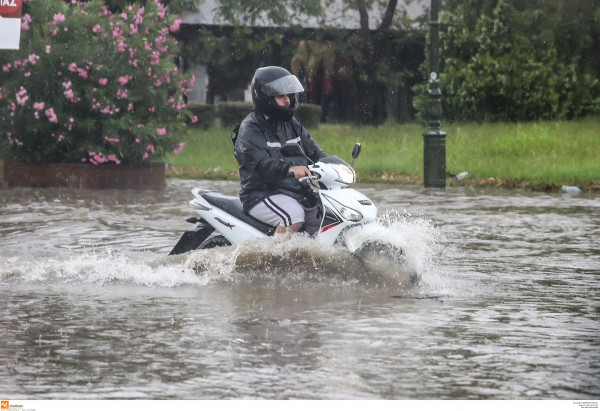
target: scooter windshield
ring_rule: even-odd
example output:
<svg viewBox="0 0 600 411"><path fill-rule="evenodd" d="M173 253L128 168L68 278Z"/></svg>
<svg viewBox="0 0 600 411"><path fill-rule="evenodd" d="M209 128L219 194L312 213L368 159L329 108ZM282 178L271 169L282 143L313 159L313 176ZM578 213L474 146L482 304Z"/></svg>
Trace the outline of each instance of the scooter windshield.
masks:
<svg viewBox="0 0 600 411"><path fill-rule="evenodd" d="M319 161L328 164L341 164L350 167L350 165L342 159L335 155L327 155L327 156L320 158Z"/></svg>

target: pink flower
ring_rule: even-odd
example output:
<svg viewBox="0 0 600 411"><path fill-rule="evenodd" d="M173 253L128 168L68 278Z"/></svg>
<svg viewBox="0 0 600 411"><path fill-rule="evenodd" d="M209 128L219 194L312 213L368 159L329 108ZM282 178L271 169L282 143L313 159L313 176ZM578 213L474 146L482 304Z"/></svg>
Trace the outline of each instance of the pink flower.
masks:
<svg viewBox="0 0 600 411"><path fill-rule="evenodd" d="M65 20L65 16L61 13L56 13L55 15L54 13L53 20L54 24L58 24L64 22Z"/></svg>
<svg viewBox="0 0 600 411"><path fill-rule="evenodd" d="M25 105L26 101L30 98L27 95L27 90L20 86L20 91L16 93L17 103L22 106Z"/></svg>
<svg viewBox="0 0 600 411"><path fill-rule="evenodd" d="M177 148L173 149L173 153L176 154L178 154L183 150L185 143L181 142Z"/></svg>
<svg viewBox="0 0 600 411"><path fill-rule="evenodd" d="M156 130L158 135L162 135L161 136L166 134L166 128L157 128L157 130Z"/></svg>
<svg viewBox="0 0 600 411"><path fill-rule="evenodd" d="M74 93L72 89L69 89L64 92L65 97L69 99L73 99L74 97Z"/></svg>
<svg viewBox="0 0 600 411"><path fill-rule="evenodd" d="M57 123L58 121L58 119L53 109L54 108L50 108L45 111L45 115L47 116L49 121L53 123Z"/></svg>
<svg viewBox="0 0 600 411"><path fill-rule="evenodd" d="M50 45L46 45L45 50L47 54L50 54L51 50L51 46Z"/></svg>
<svg viewBox="0 0 600 411"><path fill-rule="evenodd" d="M115 156L117 155L111 154L108 157L108 161L112 161L116 163L116 164L120 164L121 161Z"/></svg>
<svg viewBox="0 0 600 411"><path fill-rule="evenodd" d="M106 85L108 81L107 78L100 78L98 82L99 82L100 85L104 86Z"/></svg>
<svg viewBox="0 0 600 411"><path fill-rule="evenodd" d="M113 35L113 39L120 39L122 36L122 32L120 28L118 27L114 27L112 35Z"/></svg>
<svg viewBox="0 0 600 411"><path fill-rule="evenodd" d="M155 2L159 8L160 9L159 16L162 19L164 19L165 15L166 14L164 4L163 6L161 2L156 1Z"/></svg>
<svg viewBox="0 0 600 411"><path fill-rule="evenodd" d="M145 159L149 157L148 153L146 152L144 152L142 156L142 159Z"/></svg>
<svg viewBox="0 0 600 411"><path fill-rule="evenodd" d="M29 55L28 60L31 64L36 64L37 60L39 60L40 57L34 54L30 54L32 55Z"/></svg>
<svg viewBox="0 0 600 411"><path fill-rule="evenodd" d="M30 28L28 24L29 22L23 18L22 22L21 23L21 30L24 31L28 31ZM27 14L26 16L28 16Z"/></svg>
<svg viewBox="0 0 600 411"><path fill-rule="evenodd" d="M150 64L153 65L158 64L160 60L160 56L158 51L153 51L152 54L152 58Z"/></svg>
<svg viewBox="0 0 600 411"><path fill-rule="evenodd" d="M170 27L170 31L173 32L175 32L179 30L180 29L180 25L182 20L179 18L177 18Z"/></svg>
<svg viewBox="0 0 600 411"><path fill-rule="evenodd" d="M96 24L92 29L92 30L94 33L98 33L102 31L102 27L98 24Z"/></svg>
<svg viewBox="0 0 600 411"><path fill-rule="evenodd" d="M34 109L37 110L43 110L45 105L45 103L43 102L37 102L33 104Z"/></svg>
<svg viewBox="0 0 600 411"><path fill-rule="evenodd" d="M146 148L146 150L152 152L154 155L155 151L154 146L152 145L148 145Z"/></svg>
<svg viewBox="0 0 600 411"><path fill-rule="evenodd" d="M66 81L68 82L63 82L62 84L65 89L70 89L72 84L71 81Z"/></svg>
<svg viewBox="0 0 600 411"><path fill-rule="evenodd" d="M128 82L132 77L130 76L120 76L118 80L121 85L123 86L127 84Z"/></svg>
<svg viewBox="0 0 600 411"><path fill-rule="evenodd" d="M192 123L197 123L198 121L198 117L196 116L195 115L192 119Z"/></svg>

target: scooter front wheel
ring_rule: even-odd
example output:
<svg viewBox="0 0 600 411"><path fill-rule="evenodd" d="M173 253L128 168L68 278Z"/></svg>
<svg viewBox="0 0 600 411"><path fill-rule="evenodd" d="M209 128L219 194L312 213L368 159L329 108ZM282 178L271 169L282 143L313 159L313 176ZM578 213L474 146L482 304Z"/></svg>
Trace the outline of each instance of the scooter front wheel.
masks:
<svg viewBox="0 0 600 411"><path fill-rule="evenodd" d="M200 244L197 249L209 249L219 247L230 246L232 245L224 236L220 235L216 235L208 238L204 242Z"/></svg>

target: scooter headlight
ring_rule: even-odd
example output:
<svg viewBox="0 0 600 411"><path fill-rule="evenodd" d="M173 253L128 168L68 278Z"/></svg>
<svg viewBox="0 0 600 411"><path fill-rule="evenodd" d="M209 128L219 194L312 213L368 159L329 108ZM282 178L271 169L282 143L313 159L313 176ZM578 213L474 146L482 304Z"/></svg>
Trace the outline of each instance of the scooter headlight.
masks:
<svg viewBox="0 0 600 411"><path fill-rule="evenodd" d="M355 183L356 179L354 170L352 168L342 164L336 164L333 169L338 173L338 178L336 181L346 184L350 184Z"/></svg>
<svg viewBox="0 0 600 411"><path fill-rule="evenodd" d="M325 196L344 219L351 221L359 221L363 219L363 215L358 211L343 205L335 200L328 196Z"/></svg>

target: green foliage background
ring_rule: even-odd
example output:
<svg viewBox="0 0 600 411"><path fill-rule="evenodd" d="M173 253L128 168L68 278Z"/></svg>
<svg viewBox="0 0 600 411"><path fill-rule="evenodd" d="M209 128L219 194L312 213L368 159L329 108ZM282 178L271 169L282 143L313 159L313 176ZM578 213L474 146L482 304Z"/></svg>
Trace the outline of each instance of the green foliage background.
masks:
<svg viewBox="0 0 600 411"><path fill-rule="evenodd" d="M600 12L595 0L541 0L533 1L511 0L447 0L439 17L442 24L440 35L440 70L444 118L455 120L497 121L504 120L568 119L600 112ZM426 84L415 87L416 106L423 117L426 112Z"/></svg>

